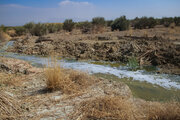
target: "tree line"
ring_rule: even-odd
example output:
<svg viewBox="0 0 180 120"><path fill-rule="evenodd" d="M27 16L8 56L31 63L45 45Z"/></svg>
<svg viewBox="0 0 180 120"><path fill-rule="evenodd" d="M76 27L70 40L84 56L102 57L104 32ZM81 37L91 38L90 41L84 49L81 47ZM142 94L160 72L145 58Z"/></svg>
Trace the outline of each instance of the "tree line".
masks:
<svg viewBox="0 0 180 120"><path fill-rule="evenodd" d="M91 20L92 21L75 22L71 19L67 19L62 23L38 23L30 22L22 26L12 27L6 27L2 25L1 25L0 29L1 31L5 31L9 29L13 29L15 30L17 35L22 35L28 33L29 33L33 35L38 36L44 35L50 33L54 33L63 30L71 32L74 29L79 29L83 32L82 33L102 32L103 32L106 27L112 28L111 29L112 31L117 30L122 31L127 30L131 27L134 29L146 29L155 27L157 25L162 25L166 27L173 26L180 26L180 17L165 17L161 18L147 17L143 17L139 18L137 17L134 19L127 19L126 16L122 16L118 18L117 18L114 20L105 20L105 18L103 17L96 17Z"/></svg>

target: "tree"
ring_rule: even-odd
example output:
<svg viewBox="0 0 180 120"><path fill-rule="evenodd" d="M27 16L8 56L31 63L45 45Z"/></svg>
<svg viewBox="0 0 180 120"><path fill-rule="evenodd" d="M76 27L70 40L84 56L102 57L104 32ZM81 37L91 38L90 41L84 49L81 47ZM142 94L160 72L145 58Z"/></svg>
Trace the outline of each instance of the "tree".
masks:
<svg viewBox="0 0 180 120"><path fill-rule="evenodd" d="M111 25L111 27L112 31L117 30L121 31L129 29L129 22L126 18L126 16L122 16L119 18L115 19Z"/></svg>
<svg viewBox="0 0 180 120"><path fill-rule="evenodd" d="M176 26L180 26L180 17L174 17L174 22Z"/></svg>
<svg viewBox="0 0 180 120"><path fill-rule="evenodd" d="M172 17L166 18L168 17L163 17L165 18L162 18L160 23L166 27L169 27L171 23L175 22L174 21Z"/></svg>
<svg viewBox="0 0 180 120"><path fill-rule="evenodd" d="M66 19L63 24L63 29L70 32L72 31L74 27L74 23L72 19Z"/></svg>
<svg viewBox="0 0 180 120"><path fill-rule="evenodd" d="M134 28L136 29L140 29L153 28L156 24L157 26L157 22L156 19L155 19L152 17L146 18L148 17L144 17L140 18L135 18Z"/></svg>

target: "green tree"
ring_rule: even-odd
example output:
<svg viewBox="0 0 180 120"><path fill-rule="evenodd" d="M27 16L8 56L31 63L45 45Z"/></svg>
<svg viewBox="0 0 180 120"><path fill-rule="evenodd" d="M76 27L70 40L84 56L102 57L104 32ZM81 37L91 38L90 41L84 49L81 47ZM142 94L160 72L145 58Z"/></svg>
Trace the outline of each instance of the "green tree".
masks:
<svg viewBox="0 0 180 120"><path fill-rule="evenodd" d="M168 17L163 17L165 18L162 18L160 23L166 27L169 27L171 23L175 22L173 21L175 20L171 17L167 18Z"/></svg>
<svg viewBox="0 0 180 120"><path fill-rule="evenodd" d="M73 30L75 24L72 19L66 19L63 24L63 29L70 32Z"/></svg>
<svg viewBox="0 0 180 120"><path fill-rule="evenodd" d="M119 18L115 19L111 25L111 27L112 31L117 30L121 31L129 29L129 22L126 18L126 16L122 16Z"/></svg>
<svg viewBox="0 0 180 120"><path fill-rule="evenodd" d="M174 17L174 22L176 26L180 26L180 17Z"/></svg>

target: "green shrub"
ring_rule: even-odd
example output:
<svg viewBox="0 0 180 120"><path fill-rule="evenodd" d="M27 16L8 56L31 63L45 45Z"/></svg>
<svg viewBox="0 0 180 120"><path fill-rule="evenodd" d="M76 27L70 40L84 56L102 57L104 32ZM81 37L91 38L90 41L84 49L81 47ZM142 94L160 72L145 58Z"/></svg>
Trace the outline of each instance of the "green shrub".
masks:
<svg viewBox="0 0 180 120"><path fill-rule="evenodd" d="M174 17L174 22L176 26L180 26L180 17Z"/></svg>
<svg viewBox="0 0 180 120"><path fill-rule="evenodd" d="M6 32L6 27L3 25L1 25L0 28L1 31Z"/></svg>
<svg viewBox="0 0 180 120"><path fill-rule="evenodd" d="M152 17L146 18L148 17L144 17L140 18L135 18L134 28L136 29L140 29L153 28L156 24L157 26L157 22L156 19L155 19Z"/></svg>
<svg viewBox="0 0 180 120"><path fill-rule="evenodd" d="M16 26L18 27L14 27L15 31L16 31L16 35L20 36L25 34L26 33L26 29L22 26Z"/></svg>
<svg viewBox="0 0 180 120"><path fill-rule="evenodd" d="M37 24L36 24L30 32L31 32L31 34L36 36L40 36L44 35L48 33L48 29L46 24L39 23Z"/></svg>
<svg viewBox="0 0 180 120"><path fill-rule="evenodd" d="M137 70L139 68L139 64L136 58L134 57L132 57L128 59L128 67L132 70Z"/></svg>
<svg viewBox="0 0 180 120"><path fill-rule="evenodd" d="M91 22L85 21L83 22L79 22L76 24L76 28L81 29L82 33L88 33L92 30L92 26Z"/></svg>
<svg viewBox="0 0 180 120"><path fill-rule="evenodd" d="M92 19L93 31L96 32L103 32L104 30L105 25L106 27L106 22L104 18L105 17L96 17Z"/></svg>
<svg viewBox="0 0 180 120"><path fill-rule="evenodd" d="M40 23L36 24L34 22L30 22L26 24L25 23L24 28L25 28L27 32L31 33L33 35L39 36L44 35L48 33L53 33L61 30L62 28L62 24L58 23L43 23L45 24Z"/></svg>
<svg viewBox="0 0 180 120"><path fill-rule="evenodd" d="M119 18L115 19L111 25L111 27L112 31L117 30L121 31L129 29L129 22L126 18L126 16L122 16Z"/></svg>
<svg viewBox="0 0 180 120"><path fill-rule="evenodd" d="M113 20L107 20L106 23L107 26L110 27L111 27L111 25L113 22Z"/></svg>
<svg viewBox="0 0 180 120"><path fill-rule="evenodd" d="M148 28L153 28L157 25L157 21L152 17L148 18L148 26L147 24Z"/></svg>
<svg viewBox="0 0 180 120"><path fill-rule="evenodd" d="M63 29L70 32L73 30L75 24L72 19L66 19L63 24Z"/></svg>
<svg viewBox="0 0 180 120"><path fill-rule="evenodd" d="M25 28L29 31L30 31L37 25L33 22L30 22L26 24L25 23L24 28Z"/></svg>
<svg viewBox="0 0 180 120"><path fill-rule="evenodd" d="M59 31L62 30L62 24L56 23L50 23L46 24L46 25L49 33L54 33Z"/></svg>
<svg viewBox="0 0 180 120"><path fill-rule="evenodd" d="M173 21L175 20L171 17L167 18L168 17L163 17L165 18L162 18L160 23L166 27L169 27L171 23L175 22Z"/></svg>
<svg viewBox="0 0 180 120"><path fill-rule="evenodd" d="M105 21L104 17L96 17L92 19L92 23L94 26L103 27L106 25L106 21Z"/></svg>

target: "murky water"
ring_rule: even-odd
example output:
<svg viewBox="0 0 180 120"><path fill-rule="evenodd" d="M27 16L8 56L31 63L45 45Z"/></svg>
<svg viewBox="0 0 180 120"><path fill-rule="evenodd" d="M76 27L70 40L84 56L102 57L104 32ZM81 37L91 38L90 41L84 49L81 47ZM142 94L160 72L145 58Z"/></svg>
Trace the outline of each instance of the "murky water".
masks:
<svg viewBox="0 0 180 120"><path fill-rule="evenodd" d="M87 72L91 74L106 74L115 76L120 79L123 78L129 78L134 81L137 81L142 84L139 84L139 86L143 85L143 82L144 82L161 87L168 90L180 90L180 76L176 75L160 74L155 73L157 72L148 72L148 71L144 69L135 71L130 71L127 66L121 64L113 63L102 62L98 64L94 64L94 61L78 61L74 60L60 59L62 60L57 60L57 64L58 62L62 67L66 68L70 68ZM0 56L2 56L20 59L23 60L30 62L32 65L40 67L49 63L49 58L45 57L36 56L30 55L26 55L14 53L7 52L3 51L6 50L9 46L13 45L13 41L11 41L7 43L0 52Z"/></svg>

